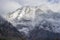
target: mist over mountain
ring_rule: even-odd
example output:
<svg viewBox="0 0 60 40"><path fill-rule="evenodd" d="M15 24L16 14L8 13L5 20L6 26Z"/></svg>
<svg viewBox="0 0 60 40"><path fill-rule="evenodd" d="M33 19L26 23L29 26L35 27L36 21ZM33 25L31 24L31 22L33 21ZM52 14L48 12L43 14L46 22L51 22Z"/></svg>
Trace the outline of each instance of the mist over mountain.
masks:
<svg viewBox="0 0 60 40"><path fill-rule="evenodd" d="M33 30L35 27L39 26L40 30L42 27L42 29L51 31L56 33L60 33L60 26L59 28L60 24L60 20L59 22L60 18L60 15L59 17L60 13L54 12L47 7L45 6L37 6L39 7L35 6L36 7L25 6L27 7L23 7L19 8L15 11L11 13L10 13L6 16L7 20L13 24L15 27L16 25L16 28L20 31L23 31L25 29L27 31ZM20 30L20 29L21 29L22 30Z"/></svg>
<svg viewBox="0 0 60 40"><path fill-rule="evenodd" d="M32 6L27 6L19 8L18 9L12 12L8 13L5 17L5 19L13 25L18 31L19 32L21 32L27 39L28 40L40 40L41 37L42 39L43 40L46 38L49 38L45 40L49 40L48 39L54 40L56 38L60 38L60 13L52 11L52 10L48 8L50 7L44 6L38 6L32 7L34 6L30 7ZM38 29L37 30L37 28L38 28ZM36 39L33 39L34 38Z"/></svg>

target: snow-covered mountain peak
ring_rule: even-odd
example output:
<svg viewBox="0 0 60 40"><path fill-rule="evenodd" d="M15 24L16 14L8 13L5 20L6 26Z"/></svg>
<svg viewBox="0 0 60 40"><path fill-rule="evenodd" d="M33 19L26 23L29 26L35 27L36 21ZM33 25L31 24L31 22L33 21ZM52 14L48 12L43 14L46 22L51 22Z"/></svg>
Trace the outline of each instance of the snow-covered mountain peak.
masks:
<svg viewBox="0 0 60 40"><path fill-rule="evenodd" d="M60 26L60 20L59 22L60 18L60 15L59 17L60 13L56 13L51 10L47 7L45 6L46 7L42 6L40 6L36 7L38 6L33 7L25 6L27 7L23 7L19 8L15 11L11 13L6 16L7 20L13 24L15 27L16 25L16 27L19 31L24 30L23 28L25 28L25 30L29 30L27 31L23 31L27 33L31 30L32 30L36 27L39 27L41 30L41 28L45 30L53 31L54 32L58 32L59 33L60 32L58 27ZM57 25L59 26L56 26Z"/></svg>
<svg viewBox="0 0 60 40"><path fill-rule="evenodd" d="M36 7L32 7L26 6L27 7L23 7L19 8L15 11L7 15L10 15L7 17L10 21L12 18L12 20L16 18L16 16L18 20L19 19L23 17L24 15L25 18L30 17L31 19L34 14L35 16L35 12L47 12L44 10L47 10L47 7L40 6ZM49 10L49 9L48 8L48 10Z"/></svg>

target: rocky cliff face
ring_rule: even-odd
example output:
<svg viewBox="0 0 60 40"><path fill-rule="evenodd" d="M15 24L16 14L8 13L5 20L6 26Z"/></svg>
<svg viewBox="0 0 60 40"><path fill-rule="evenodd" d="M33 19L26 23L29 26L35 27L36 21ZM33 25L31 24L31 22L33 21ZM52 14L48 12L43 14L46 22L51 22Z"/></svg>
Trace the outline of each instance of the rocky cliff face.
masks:
<svg viewBox="0 0 60 40"><path fill-rule="evenodd" d="M5 38L6 40L15 40L13 39L18 40L25 40L24 36L18 31L17 30L11 23L7 21L3 18L0 16L0 38ZM8 39L8 38L9 38L10 39Z"/></svg>
<svg viewBox="0 0 60 40"><path fill-rule="evenodd" d="M60 30L58 29L60 29L59 25L60 27L60 15L59 17L60 13L53 12L53 11L46 7L45 6L33 7L25 6L27 7L23 7L19 8L15 11L11 13L6 16L7 20L13 24L19 31L23 31L27 33L28 31L32 30L37 26L39 26L39 28L43 28L43 29L57 33L58 32L59 34ZM43 27L43 25L44 25L44 26ZM50 25L50 26L49 27L49 25ZM45 26L47 27L44 27ZM24 31L25 30L27 31Z"/></svg>
<svg viewBox="0 0 60 40"><path fill-rule="evenodd" d="M17 9L17 10L13 12L8 14L6 17L7 20L11 23L13 24L11 25L14 25L16 29L20 32L21 32L26 35L28 40L40 40L41 37L42 39L43 40L44 40L43 38L49 38L45 40L47 40L49 39L54 40L56 38L60 38L60 33L59 35L60 31L60 13L53 12L53 11L48 8L43 6L43 7L38 6L40 7L33 7L25 6L27 7L22 7ZM38 28L38 29L35 28L39 27ZM33 39L34 38L36 39Z"/></svg>
<svg viewBox="0 0 60 40"><path fill-rule="evenodd" d="M45 30L41 29L38 28L40 27L36 27L35 29L29 32L29 36L30 35L28 39L31 40L60 40L60 33L56 33Z"/></svg>

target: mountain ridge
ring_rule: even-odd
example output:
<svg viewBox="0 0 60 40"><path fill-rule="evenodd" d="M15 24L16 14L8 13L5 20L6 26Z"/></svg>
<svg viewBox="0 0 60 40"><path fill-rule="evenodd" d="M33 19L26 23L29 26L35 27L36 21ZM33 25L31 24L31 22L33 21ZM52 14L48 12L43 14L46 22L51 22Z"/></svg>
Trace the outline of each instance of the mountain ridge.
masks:
<svg viewBox="0 0 60 40"><path fill-rule="evenodd" d="M11 23L7 21L3 18L0 16L0 39L3 39L1 38L8 40L25 40L25 37L21 34L22 33L18 31Z"/></svg>
<svg viewBox="0 0 60 40"><path fill-rule="evenodd" d="M12 23L19 31L27 32L27 33L32 30L39 25L39 28L41 28L45 30L51 31L57 33L59 33L60 31L59 30L60 26L59 28L60 24L59 21L60 23L59 19L60 21L60 15L59 17L60 13L54 12L48 8L46 7L42 7L42 10L41 7L31 7L27 6L25 7L19 8L15 11L11 13L10 12L10 16L8 13L7 17L8 21ZM51 27L52 29L49 28ZM57 22L57 20L58 20L58 21ZM47 25L47 23L48 23L48 24ZM43 25L44 25L44 26L43 27ZM52 26L50 26L50 25L51 25ZM45 26L46 26L46 27L45 28ZM20 29L19 30L19 28L20 28ZM24 31L25 30L27 31Z"/></svg>

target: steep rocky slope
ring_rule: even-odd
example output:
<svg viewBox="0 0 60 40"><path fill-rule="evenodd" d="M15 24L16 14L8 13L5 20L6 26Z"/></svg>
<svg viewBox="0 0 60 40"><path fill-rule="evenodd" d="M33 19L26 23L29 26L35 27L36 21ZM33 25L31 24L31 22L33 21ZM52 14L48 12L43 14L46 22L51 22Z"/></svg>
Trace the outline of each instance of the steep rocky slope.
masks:
<svg viewBox="0 0 60 40"><path fill-rule="evenodd" d="M9 40L25 40L24 36L18 31L17 30L13 25L0 16L0 38L3 38L1 40L3 40L4 37L4 39Z"/></svg>
<svg viewBox="0 0 60 40"><path fill-rule="evenodd" d="M15 29L16 27L18 31L23 33L23 35L24 33L26 37L27 35L27 39L30 40L40 40L41 37L42 39L43 40L45 39L43 38L49 38L45 40L51 39L49 40L55 40L56 37L57 39L56 40L60 38L60 13L54 12L48 8L43 6L44 7L41 6L37 7L33 7L25 6L27 7L22 7L17 9L16 11L9 13L6 17L7 20L11 23L13 23L11 24L15 26ZM38 26L39 29L37 29ZM33 39L34 38L36 39Z"/></svg>
<svg viewBox="0 0 60 40"><path fill-rule="evenodd" d="M46 7L45 6L33 7L25 6L27 7L22 7L17 9L17 10L13 12L8 14L6 17L6 19L10 22L20 31L21 31L25 30L27 30L23 32L29 31L32 30L37 26L39 26L41 28L54 32L58 32L59 34L60 30L60 26L59 28L60 24L60 15L59 17L60 13L53 12L53 11ZM48 26L45 26L47 27L42 26L43 24ZM40 26L40 24L41 24L41 25ZM52 26L49 26L50 25ZM51 28L51 29L50 30L50 28ZM21 29L22 30L20 30L20 29Z"/></svg>

